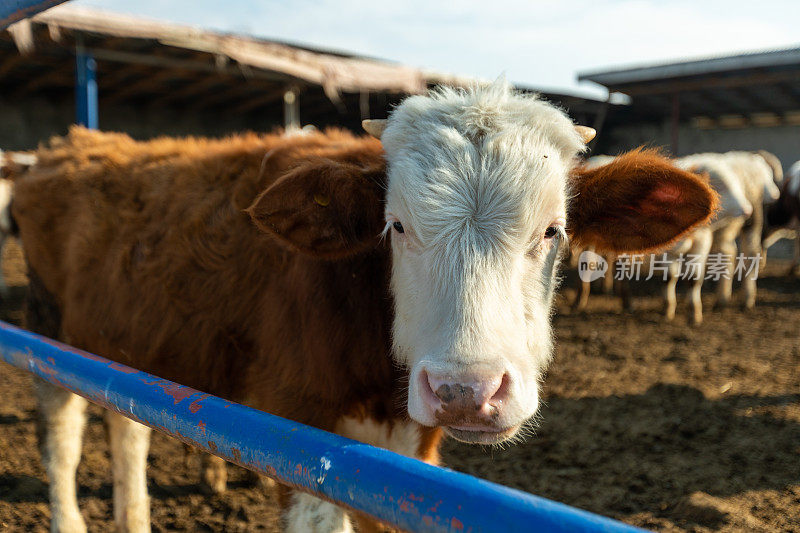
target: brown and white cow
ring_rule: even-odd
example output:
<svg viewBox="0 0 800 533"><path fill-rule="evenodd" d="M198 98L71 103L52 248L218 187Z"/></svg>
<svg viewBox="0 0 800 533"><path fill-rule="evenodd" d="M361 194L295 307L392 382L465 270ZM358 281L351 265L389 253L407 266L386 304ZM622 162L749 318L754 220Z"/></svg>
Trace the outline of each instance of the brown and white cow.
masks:
<svg viewBox="0 0 800 533"><path fill-rule="evenodd" d="M335 132L294 137L243 135L220 140L159 139L148 142L76 128L38 151L39 163L18 182L13 207L31 272L30 327L106 357L247 405L435 463L441 432L466 442L492 444L515 439L531 421L539 406L539 382L553 352L550 318L560 252L567 250L567 237L602 251L642 251L669 244L709 218L717 199L705 183L649 151L632 152L595 171L575 167L590 130L574 126L564 113L536 97L518 94L499 83L460 91L444 89L406 99L385 122L369 121L365 127L382 141ZM38 389L46 426L44 445L54 531L83 531L85 527L75 499L75 471L79 459L85 401L41 382ZM107 416L113 461L115 522L122 531L146 531L149 527L145 474L148 429L111 412ZM282 489L285 526L290 531L350 531L346 511L311 496Z"/></svg>

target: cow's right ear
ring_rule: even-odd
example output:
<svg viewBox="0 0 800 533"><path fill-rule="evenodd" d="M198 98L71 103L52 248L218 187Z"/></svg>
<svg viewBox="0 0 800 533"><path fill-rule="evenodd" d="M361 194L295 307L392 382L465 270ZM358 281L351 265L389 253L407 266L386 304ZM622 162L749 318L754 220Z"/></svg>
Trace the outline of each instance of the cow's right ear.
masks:
<svg viewBox="0 0 800 533"><path fill-rule="evenodd" d="M698 226L708 222L717 209L718 196L702 177L678 168L656 151L638 149L618 156L608 164L596 168L579 167L573 174L572 187L573 197L569 204L567 228L571 238L579 245L595 247L598 251L615 252L643 252L667 246Z"/></svg>
<svg viewBox="0 0 800 533"><path fill-rule="evenodd" d="M385 165L366 168L354 163L325 159L319 159L305 162L286 173L260 194L247 211L258 228L293 249L316 257L333 259L357 253L378 244L384 224Z"/></svg>

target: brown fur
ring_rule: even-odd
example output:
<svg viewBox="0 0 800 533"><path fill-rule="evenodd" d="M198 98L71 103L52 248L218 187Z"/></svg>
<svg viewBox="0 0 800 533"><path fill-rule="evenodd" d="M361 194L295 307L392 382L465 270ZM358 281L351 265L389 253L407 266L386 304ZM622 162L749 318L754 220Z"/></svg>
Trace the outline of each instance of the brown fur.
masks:
<svg viewBox="0 0 800 533"><path fill-rule="evenodd" d="M386 244L379 241L380 226L357 230L366 240L361 253L333 262L289 251L256 229L245 210L282 175L301 172L296 162L314 160L313 170L344 163L382 169L383 161L379 142L338 132L302 137L244 135L219 141L160 139L140 144L123 135L97 133L75 128L66 139L53 139L51 147L39 150L40 162L17 186L14 208L29 263L59 304L63 314L62 335L74 345L167 378L300 421L331 430L337 418L368 404L379 421L404 415L400 379L389 354L388 255ZM347 216L363 205L344 205L334 191L325 191L334 197L328 208L342 208L334 216ZM376 206L381 204L382 184L370 182Z"/></svg>
<svg viewBox="0 0 800 533"><path fill-rule="evenodd" d="M675 167L656 150L641 148L618 156L608 164L594 168L579 167L574 173L573 186L574 198L570 201L568 218L571 237L576 244L584 246L593 245L598 252L644 252L668 246L681 238L693 229L708 222L717 208L718 196L701 177Z"/></svg>

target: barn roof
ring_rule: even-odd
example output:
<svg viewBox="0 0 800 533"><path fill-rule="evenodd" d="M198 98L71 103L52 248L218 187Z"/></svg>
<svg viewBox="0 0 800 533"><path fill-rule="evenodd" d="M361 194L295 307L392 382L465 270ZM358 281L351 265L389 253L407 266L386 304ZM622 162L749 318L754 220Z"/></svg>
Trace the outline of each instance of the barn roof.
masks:
<svg viewBox="0 0 800 533"><path fill-rule="evenodd" d="M194 27L65 5L46 11L16 26L32 25L46 27L51 42L68 42L70 36L81 35L91 40L92 53L100 60L132 63L144 60L132 54L152 51L158 47L163 64L181 65L187 69L206 70L211 66L223 71L228 67L239 68L242 75L246 77L248 67L262 71L258 77L263 77L267 71L274 80L321 85L329 96L334 97L340 92L379 91L414 93L425 89L425 81L421 70L387 61L245 36L215 32ZM29 30L18 27L11 30L23 51L35 50L37 39L25 35ZM128 47L119 46L123 40L139 41ZM120 50L132 47L136 50ZM150 63L159 63L151 58Z"/></svg>
<svg viewBox="0 0 800 533"><path fill-rule="evenodd" d="M438 84L465 85L476 81L472 78L417 68L385 60L333 50L204 29L64 4L8 27L8 32L0 32L0 100L9 103L38 97L68 103L74 99L76 53L79 49L91 55L96 62L100 112L125 105L136 108L183 110L208 116L260 114L259 122L266 126L284 123L285 98L289 89L298 95L302 124L338 125L358 130L361 118L380 118L405 95L423 92L427 87ZM577 121L590 125L608 104L592 98L545 91L544 96L570 111Z"/></svg>
<svg viewBox="0 0 800 533"><path fill-rule="evenodd" d="M639 118L662 118L670 115L675 105L679 105L681 117L746 124L766 125L800 121L800 46L784 49L760 51L661 64L644 65L618 69L578 73L578 80L595 82L606 87L609 91L627 94L632 98L631 112Z"/></svg>

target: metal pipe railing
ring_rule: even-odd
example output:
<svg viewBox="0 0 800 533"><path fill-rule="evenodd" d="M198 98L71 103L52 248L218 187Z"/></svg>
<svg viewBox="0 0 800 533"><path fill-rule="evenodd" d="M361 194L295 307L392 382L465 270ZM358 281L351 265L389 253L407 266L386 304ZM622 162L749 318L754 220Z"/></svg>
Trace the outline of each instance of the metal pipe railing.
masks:
<svg viewBox="0 0 800 533"><path fill-rule="evenodd" d="M100 405L229 461L273 478L282 483L365 513L401 528L412 531L546 531L557 532L580 531L627 532L640 530L617 521L470 476L434 466L384 450L243 406L102 358L0 321L0 359Z"/></svg>

